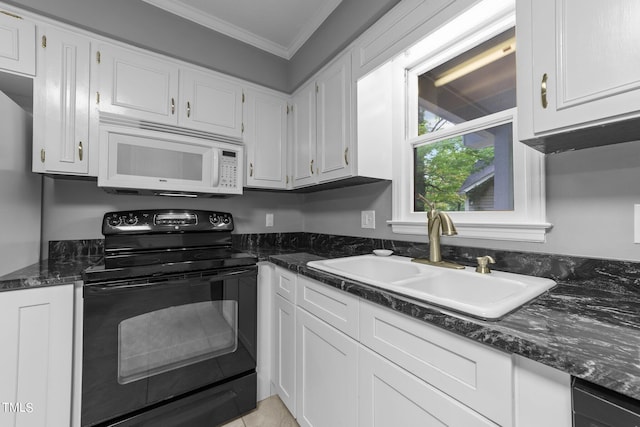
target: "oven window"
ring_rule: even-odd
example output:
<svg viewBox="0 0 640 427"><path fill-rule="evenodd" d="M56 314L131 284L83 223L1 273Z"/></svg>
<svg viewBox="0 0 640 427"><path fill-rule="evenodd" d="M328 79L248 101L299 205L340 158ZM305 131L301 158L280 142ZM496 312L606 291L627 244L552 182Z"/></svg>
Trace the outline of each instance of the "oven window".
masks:
<svg viewBox="0 0 640 427"><path fill-rule="evenodd" d="M118 362L118 383L125 384L225 354L234 352L237 348L237 306L237 301L229 300L209 301L169 307L127 319L119 323L118 334L119 353Z"/></svg>

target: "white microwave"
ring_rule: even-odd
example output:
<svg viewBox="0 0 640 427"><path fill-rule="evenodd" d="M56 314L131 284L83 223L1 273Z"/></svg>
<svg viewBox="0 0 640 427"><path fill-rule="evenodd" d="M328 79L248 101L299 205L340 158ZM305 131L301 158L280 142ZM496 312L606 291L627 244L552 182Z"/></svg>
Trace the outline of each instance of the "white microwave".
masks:
<svg viewBox="0 0 640 427"><path fill-rule="evenodd" d="M151 130L101 124L99 133L100 155L98 178L98 185L107 191L125 194L141 194L199 196L242 194L243 182L243 147L238 145L194 137Z"/></svg>

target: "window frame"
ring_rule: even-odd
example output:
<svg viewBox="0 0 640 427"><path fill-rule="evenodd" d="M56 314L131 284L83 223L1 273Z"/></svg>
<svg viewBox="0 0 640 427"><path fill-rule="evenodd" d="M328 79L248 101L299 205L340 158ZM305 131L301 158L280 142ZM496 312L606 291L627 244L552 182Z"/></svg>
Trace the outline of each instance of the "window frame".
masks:
<svg viewBox="0 0 640 427"><path fill-rule="evenodd" d="M487 7L486 2L480 2L406 51L393 60L393 185L392 220L388 221L394 233L405 234L426 235L426 212L413 212L414 190L413 174L414 170L413 150L416 146L511 122L513 126L513 191L514 209L510 211L481 211L447 212L455 224L460 237L498 240L544 242L547 230L552 226L546 220L545 187L545 163L543 154L523 144L518 140L516 107L423 135L418 136L417 122L418 108L417 76L502 32L515 25L515 4L476 19L478 8ZM455 27L469 30L452 31ZM430 46L427 50L420 46Z"/></svg>

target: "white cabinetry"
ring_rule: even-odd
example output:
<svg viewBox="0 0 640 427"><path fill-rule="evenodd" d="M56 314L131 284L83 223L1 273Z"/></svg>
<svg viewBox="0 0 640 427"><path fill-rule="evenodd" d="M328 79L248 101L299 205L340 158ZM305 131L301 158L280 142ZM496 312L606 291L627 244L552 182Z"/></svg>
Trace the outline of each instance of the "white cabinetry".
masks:
<svg viewBox="0 0 640 427"><path fill-rule="evenodd" d="M349 427L357 425L357 407L358 343L338 330L299 307L297 311L296 327L297 331L296 345L297 389L297 402L296 417L301 427Z"/></svg>
<svg viewBox="0 0 640 427"><path fill-rule="evenodd" d="M244 140L246 148L246 186L251 187L276 188L284 189L288 186L287 169L287 145L288 123L287 118L289 109L286 97L254 89L250 89L245 92L244 113Z"/></svg>
<svg viewBox="0 0 640 427"><path fill-rule="evenodd" d="M108 44L99 44L95 53L99 67L97 73L100 111L164 125L176 126L228 137L237 141L242 138L242 87L236 83L213 72L206 72L183 66L174 61L142 51L124 48Z"/></svg>
<svg viewBox="0 0 640 427"><path fill-rule="evenodd" d="M40 26L39 35L43 42L38 50L38 67L39 71L34 84L34 105L33 168L34 172L74 175L97 175L97 141L89 141L89 90L90 68L90 40L80 35L50 27Z"/></svg>
<svg viewBox="0 0 640 427"><path fill-rule="evenodd" d="M273 351L272 380L276 392L290 412L295 416L296 412L296 358L295 354L296 348L295 318L296 314L295 301L295 294L297 277L295 273L276 267L274 272L273 291L273 323L272 327L274 339Z"/></svg>
<svg viewBox="0 0 640 427"><path fill-rule="evenodd" d="M185 68L180 68L180 100L179 125L188 128L200 130L239 139L242 139L242 88L236 84L211 73L207 73Z"/></svg>
<svg viewBox="0 0 640 427"><path fill-rule="evenodd" d="M512 364L510 355L462 338L419 321L398 314L390 310L368 304L360 304L360 342L374 351L402 367L424 381L500 425L505 427L513 425L511 405L504 402L512 402Z"/></svg>
<svg viewBox="0 0 640 427"><path fill-rule="evenodd" d="M517 2L518 32L518 54L517 58L519 135L521 140L540 139L567 132L640 117L640 80L637 75L640 64L640 35L635 17L640 16L640 3L630 0L613 2L605 7L595 0L526 0ZM630 135L625 127L608 128L602 135L584 134L565 143L564 149L606 144L630 138L637 139L637 122ZM546 147L545 151L553 151L554 147Z"/></svg>
<svg viewBox="0 0 640 427"><path fill-rule="evenodd" d="M0 292L0 310L3 314L3 326L0 332L0 339L3 344L3 349L0 353L0 370L2 370L0 386L0 400L4 406L0 412L0 426L54 427L70 425L73 337L73 284L59 286L17 290Z"/></svg>
<svg viewBox="0 0 640 427"><path fill-rule="evenodd" d="M99 111L150 121L177 125L178 80L178 67L175 63L141 52L106 44L97 45L96 60L99 64L98 72L99 88Z"/></svg>
<svg viewBox="0 0 640 427"><path fill-rule="evenodd" d="M359 427L388 427L422 425L429 426L497 426L495 424L448 396L444 393L382 357L361 346L359 356Z"/></svg>
<svg viewBox="0 0 640 427"><path fill-rule="evenodd" d="M0 68L12 72L30 75L35 75L36 63L35 42L36 44L35 29L35 24L9 12L0 10Z"/></svg>
<svg viewBox="0 0 640 427"><path fill-rule="evenodd" d="M297 91L293 97L293 186L298 187L347 177L352 175L351 159L352 124L351 120L352 112L351 55L349 51L338 58L326 68L312 81Z"/></svg>
<svg viewBox="0 0 640 427"><path fill-rule="evenodd" d="M274 268L274 334L275 338L273 378L276 391L302 426L332 426L390 427L417 425L529 427L544 425L571 427L571 395L569 375L536 362L497 350L356 297L343 291L279 267Z"/></svg>

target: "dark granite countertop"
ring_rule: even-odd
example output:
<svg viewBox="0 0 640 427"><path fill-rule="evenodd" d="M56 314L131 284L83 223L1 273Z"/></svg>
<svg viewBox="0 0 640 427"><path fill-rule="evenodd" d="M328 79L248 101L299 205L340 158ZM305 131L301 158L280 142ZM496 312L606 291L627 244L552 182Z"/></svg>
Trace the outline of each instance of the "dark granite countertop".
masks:
<svg viewBox="0 0 640 427"><path fill-rule="evenodd" d="M72 283L82 279L82 271L88 267L98 263L102 260L102 256L82 256L71 259L61 260L44 260L0 277L0 292L46 286L53 286Z"/></svg>
<svg viewBox="0 0 640 427"><path fill-rule="evenodd" d="M640 295L632 297L628 294L603 290L595 286L586 286L559 282L558 286L498 321L485 321L455 315L431 306L374 287L305 267L308 261L326 258L325 254L303 252L297 253L279 254L257 251L262 259L343 290L367 300L395 310L481 343L531 359L639 400L640 397Z"/></svg>
<svg viewBox="0 0 640 427"><path fill-rule="evenodd" d="M640 263L527 253L508 253L469 248L444 247L443 257L467 264L476 256L488 254L499 260L494 269L553 278L559 285L498 321L485 321L455 315L426 304L360 283L321 272L306 267L307 261L368 253L375 247L387 247L404 256L424 256L425 244L390 241L378 241L339 236L294 234L276 236L277 242L266 241L263 235L244 236L236 242L236 246L258 256L260 260L268 261L368 300L484 344L537 361L591 382L640 400L640 268ZM0 291L59 285L82 280L82 271L102 260L101 241L63 241L51 243L49 253L61 255L0 277Z"/></svg>

